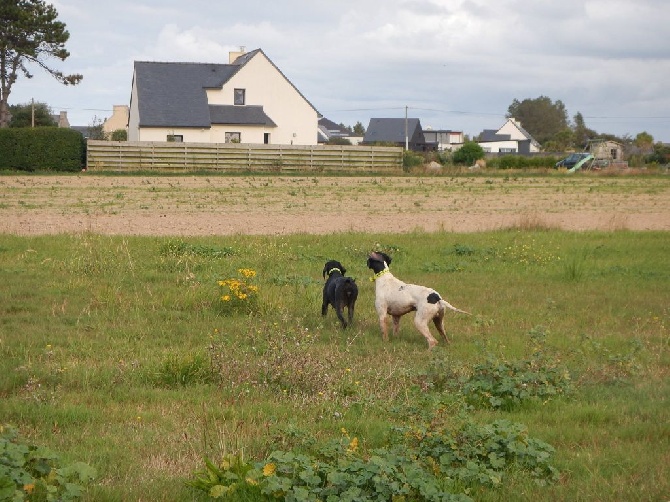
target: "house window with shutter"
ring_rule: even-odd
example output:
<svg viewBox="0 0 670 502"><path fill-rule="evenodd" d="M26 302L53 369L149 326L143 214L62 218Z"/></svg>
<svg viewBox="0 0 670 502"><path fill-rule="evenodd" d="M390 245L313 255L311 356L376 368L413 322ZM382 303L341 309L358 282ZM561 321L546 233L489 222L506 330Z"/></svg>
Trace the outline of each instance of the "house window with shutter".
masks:
<svg viewBox="0 0 670 502"><path fill-rule="evenodd" d="M245 89L241 89L238 88L234 89L234 105L245 105Z"/></svg>

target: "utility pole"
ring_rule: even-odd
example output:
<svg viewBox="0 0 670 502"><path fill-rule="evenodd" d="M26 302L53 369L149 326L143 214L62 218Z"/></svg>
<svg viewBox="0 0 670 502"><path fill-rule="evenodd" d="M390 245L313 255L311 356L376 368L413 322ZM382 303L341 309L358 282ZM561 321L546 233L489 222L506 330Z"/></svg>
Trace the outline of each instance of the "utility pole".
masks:
<svg viewBox="0 0 670 502"><path fill-rule="evenodd" d="M31 127L34 128L35 126L35 115L34 98L31 98Z"/></svg>
<svg viewBox="0 0 670 502"><path fill-rule="evenodd" d="M406 106L405 109L405 149L407 152L408 148L408 106Z"/></svg>

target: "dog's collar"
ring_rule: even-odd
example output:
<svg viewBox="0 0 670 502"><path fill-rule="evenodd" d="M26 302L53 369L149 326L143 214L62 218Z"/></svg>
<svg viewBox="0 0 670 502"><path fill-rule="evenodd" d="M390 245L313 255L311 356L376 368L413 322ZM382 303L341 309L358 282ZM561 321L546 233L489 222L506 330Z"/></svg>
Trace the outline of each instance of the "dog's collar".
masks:
<svg viewBox="0 0 670 502"><path fill-rule="evenodd" d="M341 273L339 274L342 274L341 270L338 268L334 268L330 269L327 273L328 276L332 273L336 271L339 272Z"/></svg>
<svg viewBox="0 0 670 502"><path fill-rule="evenodd" d="M374 276L370 278L370 281L374 281L385 274L390 272L390 268L386 268L381 271L373 275Z"/></svg>

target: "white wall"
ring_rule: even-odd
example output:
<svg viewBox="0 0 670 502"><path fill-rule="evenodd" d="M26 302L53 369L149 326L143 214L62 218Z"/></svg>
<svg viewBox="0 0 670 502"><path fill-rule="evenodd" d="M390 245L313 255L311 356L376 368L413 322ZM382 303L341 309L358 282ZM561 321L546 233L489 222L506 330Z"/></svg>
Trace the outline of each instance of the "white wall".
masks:
<svg viewBox="0 0 670 502"><path fill-rule="evenodd" d="M233 93L236 88L245 89L245 105L262 105L264 111L278 127L264 130L260 128L254 132L248 130L250 137L257 138L254 142L242 137L242 142L263 143L263 132L271 133L271 144L317 145L318 114L283 75L274 66L260 51L226 83L221 90L207 90L208 99L210 104L230 105L234 103Z"/></svg>

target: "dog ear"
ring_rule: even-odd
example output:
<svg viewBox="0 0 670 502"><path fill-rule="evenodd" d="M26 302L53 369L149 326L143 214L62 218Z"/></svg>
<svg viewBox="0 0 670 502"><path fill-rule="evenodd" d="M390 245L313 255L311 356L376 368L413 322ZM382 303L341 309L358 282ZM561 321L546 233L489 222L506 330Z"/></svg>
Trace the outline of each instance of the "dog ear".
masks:
<svg viewBox="0 0 670 502"><path fill-rule="evenodd" d="M324 268L322 274L324 279L326 278L326 274L328 269L328 264L327 262L324 266Z"/></svg>
<svg viewBox="0 0 670 502"><path fill-rule="evenodd" d="M384 259L387 265L390 265L391 261L391 257L386 254L382 252L379 252L379 253Z"/></svg>
<svg viewBox="0 0 670 502"><path fill-rule="evenodd" d="M346 270L340 263L340 268L339 266L340 271L343 276L346 275Z"/></svg>

